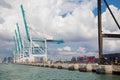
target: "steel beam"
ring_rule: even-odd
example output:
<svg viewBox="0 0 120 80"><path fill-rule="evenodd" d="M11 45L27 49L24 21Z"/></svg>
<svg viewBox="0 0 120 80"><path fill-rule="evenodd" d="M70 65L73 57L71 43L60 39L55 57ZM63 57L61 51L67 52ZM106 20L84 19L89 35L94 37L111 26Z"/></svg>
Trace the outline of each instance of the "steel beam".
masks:
<svg viewBox="0 0 120 80"><path fill-rule="evenodd" d="M120 38L120 34L103 34L101 35L105 38Z"/></svg>
<svg viewBox="0 0 120 80"><path fill-rule="evenodd" d="M101 18L102 20L101 11L101 0L99 0L97 1L98 5L98 41L99 47L98 45L99 49L99 54L100 62L101 64L101 60L103 56L102 57L103 51L103 44L102 31L102 23Z"/></svg>

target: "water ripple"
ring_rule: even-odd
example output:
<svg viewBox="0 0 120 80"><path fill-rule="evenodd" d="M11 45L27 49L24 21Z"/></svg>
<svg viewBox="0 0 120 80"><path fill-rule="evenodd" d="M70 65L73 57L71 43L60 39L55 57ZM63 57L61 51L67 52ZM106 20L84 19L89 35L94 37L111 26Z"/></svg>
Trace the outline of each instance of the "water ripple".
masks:
<svg viewBox="0 0 120 80"><path fill-rule="evenodd" d="M120 80L120 76L114 75L99 75L94 73L90 73L86 72L87 73L76 71L60 70L58 69L45 68L41 67L29 66L20 65L10 64L8 65L4 64L0 64L0 80Z"/></svg>

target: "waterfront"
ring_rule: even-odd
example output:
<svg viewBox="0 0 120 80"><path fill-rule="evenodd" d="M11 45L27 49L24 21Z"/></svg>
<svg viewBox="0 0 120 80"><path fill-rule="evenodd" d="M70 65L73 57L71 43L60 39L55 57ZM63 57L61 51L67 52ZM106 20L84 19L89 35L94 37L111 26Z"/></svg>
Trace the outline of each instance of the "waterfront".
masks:
<svg viewBox="0 0 120 80"><path fill-rule="evenodd" d="M102 74L98 74L90 72L86 72L72 71L57 69L47 68L43 67L29 66L23 65L7 64L9 65L5 64L0 64L0 80L120 80L120 76L116 75L110 75Z"/></svg>

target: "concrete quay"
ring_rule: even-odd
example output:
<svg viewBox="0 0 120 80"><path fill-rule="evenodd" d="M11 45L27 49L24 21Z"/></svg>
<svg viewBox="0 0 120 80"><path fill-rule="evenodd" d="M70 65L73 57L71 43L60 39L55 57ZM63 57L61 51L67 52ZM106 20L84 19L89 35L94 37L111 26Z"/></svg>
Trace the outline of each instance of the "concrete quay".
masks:
<svg viewBox="0 0 120 80"><path fill-rule="evenodd" d="M74 63L76 64L72 63L18 63L20 64L32 66L36 66L49 68L53 68L64 69L76 71L74 70L78 71L83 72L95 72L99 74L120 74L120 65L99 65L96 63L86 63L88 64L84 63Z"/></svg>
<svg viewBox="0 0 120 80"><path fill-rule="evenodd" d="M112 66L113 68L113 74L120 74L120 65L114 65Z"/></svg>

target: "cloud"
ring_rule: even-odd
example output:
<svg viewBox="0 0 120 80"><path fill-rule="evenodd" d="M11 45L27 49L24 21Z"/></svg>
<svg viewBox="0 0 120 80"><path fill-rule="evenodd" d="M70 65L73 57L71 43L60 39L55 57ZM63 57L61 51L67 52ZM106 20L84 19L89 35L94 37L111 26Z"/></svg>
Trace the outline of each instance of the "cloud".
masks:
<svg viewBox="0 0 120 80"><path fill-rule="evenodd" d="M71 47L67 46L66 46L62 49L65 51L71 51Z"/></svg>
<svg viewBox="0 0 120 80"><path fill-rule="evenodd" d="M63 49L61 48L57 48L58 51L63 51Z"/></svg>
<svg viewBox="0 0 120 80"><path fill-rule="evenodd" d="M79 47L77 51L79 53L85 53L86 51L86 49L82 47Z"/></svg>
<svg viewBox="0 0 120 80"><path fill-rule="evenodd" d="M4 0L0 0L0 6L6 8L12 8L11 5Z"/></svg>
<svg viewBox="0 0 120 80"><path fill-rule="evenodd" d="M76 52L74 50L73 52L70 46L64 46L66 47L58 48L57 47L58 54L57 55L66 57L65 56L67 57L68 55L68 57L76 55Z"/></svg>
<svg viewBox="0 0 120 80"><path fill-rule="evenodd" d="M62 18L63 17L59 16L56 15L52 21L50 25L51 25L50 29L49 27L47 28L51 31L54 31L54 34L58 34L56 35L61 36L65 39L68 40L76 41L85 40L93 39L93 38L98 36L93 36L94 33L95 35L95 30L97 33L96 29L97 30L95 25L96 25L95 21L95 17L91 9L93 8L90 9L90 5L93 6L91 3L86 1L87 2L82 2L82 3L78 5L80 6L70 6L68 7L67 5L65 8L67 7L67 10L69 10L69 8L73 8L74 7L73 12L72 10L72 14L70 14L68 13L66 17ZM59 12L63 12L65 11L66 13L66 10L62 10ZM83 4L87 3L86 4L86 5ZM90 27L92 26L93 28ZM93 0L89 0L91 1Z"/></svg>
<svg viewBox="0 0 120 80"><path fill-rule="evenodd" d="M58 48L58 53L55 57L58 59L56 60L64 60L68 59L66 60L72 60L70 59L74 56L75 57L83 56L81 57L86 56L93 56L98 57L98 52L86 50L88 49L84 47L80 47L75 51L64 51L64 47L62 48Z"/></svg>
<svg viewBox="0 0 120 80"><path fill-rule="evenodd" d="M70 46L66 46L62 48L57 48L57 49L61 55L62 54L67 55L74 54L74 52L72 52L72 50Z"/></svg>
<svg viewBox="0 0 120 80"><path fill-rule="evenodd" d="M120 34L120 31L118 27L112 17L109 11L108 10L107 8L106 11L102 13L102 17L103 27L103 33L118 34ZM115 53L120 51L120 49L119 51L120 47L118 46L120 43L119 39L116 39L112 38L114 39L110 38L112 39L104 38L103 43L104 48L103 46L104 50L104 52L111 53ZM119 9L113 5L109 5L109 6L111 9L118 23L120 23L120 18L119 20L120 16L120 9Z"/></svg>
<svg viewBox="0 0 120 80"><path fill-rule="evenodd" d="M59 52L59 55L67 56L71 56L72 54L72 56L76 55L76 52L72 52L62 51L63 52Z"/></svg>
<svg viewBox="0 0 120 80"><path fill-rule="evenodd" d="M108 9L106 9L106 11L102 13L102 17L103 27L103 31L106 31L110 33L115 33L120 32L120 31L114 20L111 15ZM120 15L120 9L119 9L113 5L111 5L109 6L113 13L118 23L120 23L120 19L119 21Z"/></svg>
<svg viewBox="0 0 120 80"><path fill-rule="evenodd" d="M0 0L0 24L3 24L5 21L3 16L1 16L3 13L3 8L10 9L12 8L11 5L4 0Z"/></svg>
<svg viewBox="0 0 120 80"><path fill-rule="evenodd" d="M4 23L4 20L1 16L0 19L0 24Z"/></svg>
<svg viewBox="0 0 120 80"><path fill-rule="evenodd" d="M42 33L42 32L53 36L55 38L61 38L65 40L79 41L80 40L88 40L94 38L92 37L96 38L98 36L91 36L96 33L95 32L97 29L95 25L96 25L95 21L95 17L92 11L96 6L96 4L91 4L96 2L96 0L89 0L82 1L82 2L78 4L79 3L73 3L69 2L66 0L62 0L58 1L54 0L50 1L48 0L42 1L38 1L38 2L30 0L29 4L25 4L28 2L27 1L23 1L23 3L26 13L26 15L28 22L29 25L32 24L31 26L35 28L36 30L37 31ZM59 14L66 13L67 13L67 16L64 18ZM30 6L30 4L34 4L34 6ZM72 11L72 13L71 14L68 12ZM93 26L93 28L92 29L89 27ZM87 18L87 22L86 20Z"/></svg>
<svg viewBox="0 0 120 80"><path fill-rule="evenodd" d="M88 50L84 47L79 47L77 50L77 54L79 54L81 56L93 56L98 57L98 53L94 51L90 51Z"/></svg>
<svg viewBox="0 0 120 80"><path fill-rule="evenodd" d="M120 47L117 45L120 45L120 40L118 39L105 39L103 45L104 43L104 48L103 46L104 50L105 51L106 51L110 53L119 53L120 51Z"/></svg>

